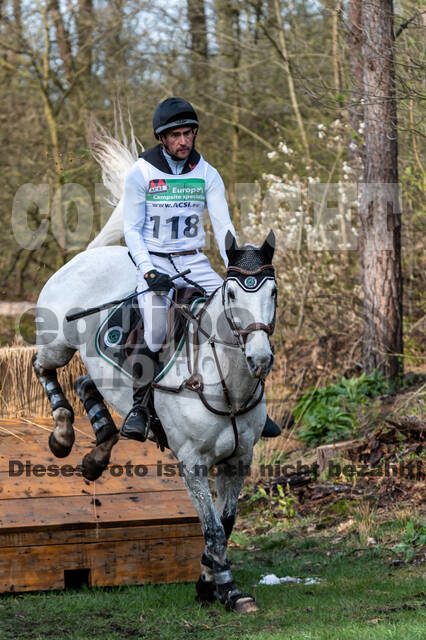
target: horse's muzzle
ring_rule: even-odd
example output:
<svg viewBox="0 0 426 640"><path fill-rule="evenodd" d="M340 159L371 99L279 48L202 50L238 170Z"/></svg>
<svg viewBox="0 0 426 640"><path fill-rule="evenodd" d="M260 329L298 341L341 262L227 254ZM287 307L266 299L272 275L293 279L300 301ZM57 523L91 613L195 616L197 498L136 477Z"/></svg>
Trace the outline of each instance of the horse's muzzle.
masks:
<svg viewBox="0 0 426 640"><path fill-rule="evenodd" d="M273 364L274 358L273 353L268 356L257 360L250 356L247 357L247 361L250 373L254 378L258 378L262 379L266 377L269 373L271 369Z"/></svg>

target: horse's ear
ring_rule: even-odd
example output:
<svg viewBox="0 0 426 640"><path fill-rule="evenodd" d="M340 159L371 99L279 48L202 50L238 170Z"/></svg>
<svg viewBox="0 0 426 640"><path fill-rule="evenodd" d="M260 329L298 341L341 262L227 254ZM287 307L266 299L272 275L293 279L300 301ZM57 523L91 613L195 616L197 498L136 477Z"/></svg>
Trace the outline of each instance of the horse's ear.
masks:
<svg viewBox="0 0 426 640"><path fill-rule="evenodd" d="M234 235L228 230L225 237L225 246L226 252L229 262L231 262L233 255L235 251L238 247L236 239Z"/></svg>
<svg viewBox="0 0 426 640"><path fill-rule="evenodd" d="M261 248L262 253L267 263L271 265L275 248L275 234L271 229Z"/></svg>

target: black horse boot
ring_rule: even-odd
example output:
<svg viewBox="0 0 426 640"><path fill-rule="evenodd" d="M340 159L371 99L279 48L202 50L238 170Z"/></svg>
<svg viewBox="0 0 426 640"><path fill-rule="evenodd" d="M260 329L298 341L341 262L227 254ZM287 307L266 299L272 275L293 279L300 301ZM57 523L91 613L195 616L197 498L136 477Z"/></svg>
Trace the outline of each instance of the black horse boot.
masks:
<svg viewBox="0 0 426 640"><path fill-rule="evenodd" d="M261 437L271 438L279 436L281 434L281 430L277 424L267 415L266 421L263 430L261 434Z"/></svg>

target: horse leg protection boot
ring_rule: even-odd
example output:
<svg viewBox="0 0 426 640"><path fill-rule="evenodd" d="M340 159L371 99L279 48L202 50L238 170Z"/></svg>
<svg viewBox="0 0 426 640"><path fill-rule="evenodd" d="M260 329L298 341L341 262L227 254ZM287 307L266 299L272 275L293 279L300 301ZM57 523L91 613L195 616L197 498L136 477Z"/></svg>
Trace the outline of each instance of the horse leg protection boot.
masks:
<svg viewBox="0 0 426 640"><path fill-rule="evenodd" d="M74 423L74 412L64 394L61 386L57 378L57 371L54 369L50 370L43 367L38 363L36 353L32 359L32 364L37 378L44 389L51 405L52 413L59 408L63 408L69 411L71 423Z"/></svg>
<svg viewBox="0 0 426 640"><path fill-rule="evenodd" d="M74 417L74 411L65 396L57 377L56 369L48 369L41 366L35 353L32 359L33 367L38 380L43 387L46 393L51 406L54 423L54 428L49 437L49 448L56 457L61 458L68 456L71 451L75 440L75 436L73 427Z"/></svg>
<svg viewBox="0 0 426 640"><path fill-rule="evenodd" d="M92 425L96 438L96 444L98 445L108 440L113 435L118 433L114 422L107 408L104 403L103 398L89 375L79 377L75 382L74 387L76 392L83 404Z"/></svg>

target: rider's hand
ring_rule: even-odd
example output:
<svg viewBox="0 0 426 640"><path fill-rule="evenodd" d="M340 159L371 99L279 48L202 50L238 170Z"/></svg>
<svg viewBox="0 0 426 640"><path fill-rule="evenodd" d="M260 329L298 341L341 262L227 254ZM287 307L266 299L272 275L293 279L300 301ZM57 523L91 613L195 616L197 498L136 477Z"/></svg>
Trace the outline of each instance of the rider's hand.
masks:
<svg viewBox="0 0 426 640"><path fill-rule="evenodd" d="M150 290L157 292L163 292L167 293L173 286L173 284L169 276L154 269L146 273L145 273L144 277L147 283Z"/></svg>

